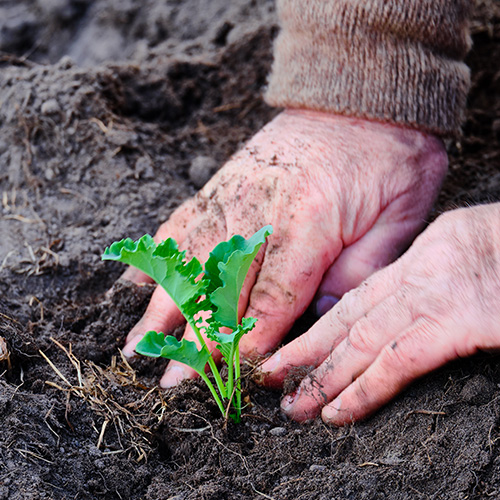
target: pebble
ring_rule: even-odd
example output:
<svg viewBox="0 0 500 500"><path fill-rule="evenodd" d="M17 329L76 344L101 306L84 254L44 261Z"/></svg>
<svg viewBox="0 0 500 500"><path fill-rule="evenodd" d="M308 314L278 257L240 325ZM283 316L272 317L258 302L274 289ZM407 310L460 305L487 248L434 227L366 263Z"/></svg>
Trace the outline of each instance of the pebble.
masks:
<svg viewBox="0 0 500 500"><path fill-rule="evenodd" d="M45 170L44 175L45 179L48 181L49 181L53 180L56 176L56 174L52 168L49 167Z"/></svg>
<svg viewBox="0 0 500 500"><path fill-rule="evenodd" d="M97 457L102 455L102 451L95 446L91 445L88 450L88 454L91 456Z"/></svg>
<svg viewBox="0 0 500 500"><path fill-rule="evenodd" d="M270 430L269 433L274 436L283 436L287 434L287 430L283 427L275 427Z"/></svg>
<svg viewBox="0 0 500 500"><path fill-rule="evenodd" d="M68 69L72 68L76 63L70 56L66 55L59 60L58 64L59 68L64 69Z"/></svg>
<svg viewBox="0 0 500 500"><path fill-rule="evenodd" d="M147 180L154 179L155 177L153 166L152 162L150 158L146 156L143 156L138 158L135 164L135 174L136 178L141 178Z"/></svg>
<svg viewBox="0 0 500 500"><path fill-rule="evenodd" d="M326 470L326 466L321 465L317 464L313 464L309 467L309 471L314 472L320 472Z"/></svg>
<svg viewBox="0 0 500 500"><path fill-rule="evenodd" d="M189 171L189 177L192 183L198 188L203 187L213 175L216 171L218 166L217 162L213 158L206 156L197 156L192 162Z"/></svg>
<svg viewBox="0 0 500 500"><path fill-rule="evenodd" d="M43 103L41 107L41 113L44 115L50 115L55 114L61 111L59 104L56 99L49 99Z"/></svg>

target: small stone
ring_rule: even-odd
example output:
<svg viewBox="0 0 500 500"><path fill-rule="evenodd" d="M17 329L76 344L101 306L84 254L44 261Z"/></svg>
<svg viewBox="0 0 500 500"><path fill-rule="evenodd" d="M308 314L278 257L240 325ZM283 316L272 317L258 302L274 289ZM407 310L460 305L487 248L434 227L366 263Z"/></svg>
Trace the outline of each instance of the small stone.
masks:
<svg viewBox="0 0 500 500"><path fill-rule="evenodd" d="M45 170L44 175L46 180L49 181L53 180L56 176L56 175L53 169L49 167Z"/></svg>
<svg viewBox="0 0 500 500"><path fill-rule="evenodd" d="M129 147L133 147L137 144L138 135L134 132L127 130L109 129L106 135L109 142L114 145L122 147L125 146Z"/></svg>
<svg viewBox="0 0 500 500"><path fill-rule="evenodd" d="M321 465L317 464L312 464L309 468L310 471L313 472L321 472L325 470L326 470L326 466Z"/></svg>
<svg viewBox="0 0 500 500"><path fill-rule="evenodd" d="M41 113L44 115L50 115L58 113L62 110L61 109L56 99L49 99L42 104L41 109Z"/></svg>
<svg viewBox="0 0 500 500"><path fill-rule="evenodd" d="M58 64L59 68L64 69L69 69L74 66L75 66L75 62L70 56L66 55L59 60Z"/></svg>
<svg viewBox="0 0 500 500"><path fill-rule="evenodd" d="M88 450L88 454L91 456L96 457L98 457L102 455L102 451L95 446L90 446Z"/></svg>
<svg viewBox="0 0 500 500"><path fill-rule="evenodd" d="M270 430L269 433L274 436L279 436L279 437L283 436L287 434L287 430L283 427L275 427Z"/></svg>
<svg viewBox="0 0 500 500"><path fill-rule="evenodd" d="M153 166L151 159L147 156L142 156L137 159L135 166L135 178L141 178L147 180L153 179L155 176Z"/></svg>
<svg viewBox="0 0 500 500"><path fill-rule="evenodd" d="M192 183L198 188L203 187L213 175L216 171L218 166L217 162L213 158L206 156L198 156L193 160L189 169L189 176Z"/></svg>

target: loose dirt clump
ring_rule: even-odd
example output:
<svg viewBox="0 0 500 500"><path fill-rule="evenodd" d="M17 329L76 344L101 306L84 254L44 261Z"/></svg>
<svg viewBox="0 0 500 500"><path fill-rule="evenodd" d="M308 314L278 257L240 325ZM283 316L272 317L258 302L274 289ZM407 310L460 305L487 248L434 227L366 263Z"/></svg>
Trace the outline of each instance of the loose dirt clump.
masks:
<svg viewBox="0 0 500 500"><path fill-rule="evenodd" d="M0 499L9 499L313 499L467 499L500 498L499 424L500 406L500 366L497 358L484 355L454 363L418 382L368 421L335 430L318 421L303 426L286 420L279 410L280 393L264 390L244 378L245 409L241 425L223 421L203 385L194 381L164 392L155 387L165 361L138 360L128 364L119 353L125 336L144 311L154 287L115 283L123 268L99 260L104 247L118 238L151 232L206 179L204 170L216 169L249 137L277 113L260 99L270 66L276 22L272 0L242 0L126 1L106 0L4 1L0 7L0 346ZM473 26L474 47L468 59L474 80L462 140L448 144L451 167L435 212L471 203L500 200L500 9L496 1L478 1ZM309 313L297 323L292 336L301 333L315 318Z"/></svg>

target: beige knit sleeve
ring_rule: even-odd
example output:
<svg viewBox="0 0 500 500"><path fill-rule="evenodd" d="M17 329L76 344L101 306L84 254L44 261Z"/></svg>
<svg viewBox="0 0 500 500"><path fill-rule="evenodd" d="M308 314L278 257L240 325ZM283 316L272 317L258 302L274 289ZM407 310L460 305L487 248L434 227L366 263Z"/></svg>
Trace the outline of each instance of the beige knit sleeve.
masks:
<svg viewBox="0 0 500 500"><path fill-rule="evenodd" d="M468 0L277 0L281 26L281 31L275 43L274 62L266 97L268 104L281 107L313 109L406 125L442 135L452 135L459 132L463 117L470 81L469 70L462 60L470 47L468 24L472 2Z"/></svg>

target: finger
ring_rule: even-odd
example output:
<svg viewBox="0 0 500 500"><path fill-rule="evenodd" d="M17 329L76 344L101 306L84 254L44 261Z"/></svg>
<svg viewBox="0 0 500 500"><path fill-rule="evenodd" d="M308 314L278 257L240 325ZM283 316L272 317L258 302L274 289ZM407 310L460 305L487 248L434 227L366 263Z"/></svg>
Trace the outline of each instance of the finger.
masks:
<svg viewBox="0 0 500 500"><path fill-rule="evenodd" d="M420 318L393 343L385 346L373 364L349 386L331 403L323 408L322 417L325 422L335 425L340 425L364 418L391 400L407 386L412 381L436 369L457 356L455 348L456 344L437 323L427 318Z"/></svg>
<svg viewBox="0 0 500 500"><path fill-rule="evenodd" d="M340 343L320 366L306 377L297 390L292 396L285 397L282 402L282 409L290 418L301 421L313 418L318 414L323 406L328 403L370 366L377 357L385 345L389 344L393 346L397 346L395 339L413 323L415 315L411 307L411 302L405 298L405 292L403 291L388 298L365 315L361 316L350 329L347 337Z"/></svg>
<svg viewBox="0 0 500 500"><path fill-rule="evenodd" d="M319 366L348 334L354 324L393 294L401 287L401 273L399 264L384 269L372 276L357 288L344 295L342 299L333 310L319 319L307 332L283 347L260 367L261 379L264 384L276 387L281 385L288 372L294 367Z"/></svg>
<svg viewBox="0 0 500 500"><path fill-rule="evenodd" d="M394 203L382 213L372 228L361 238L345 248L325 274L318 291L316 303L316 311L319 317L324 314L348 291L356 287L363 281L375 272L393 262L407 246L422 227L423 223L423 218L395 220L396 215L400 217L399 203Z"/></svg>
<svg viewBox="0 0 500 500"><path fill-rule="evenodd" d="M263 355L275 348L290 329L297 318L303 314L312 299L321 279L325 265L321 258L315 253L315 249L305 245L301 239L293 238L283 241L272 236L268 239L268 244L261 269L251 291L245 316L258 318L256 326L252 331L243 337L240 343L240 349L242 354L247 357L254 357Z"/></svg>
<svg viewBox="0 0 500 500"><path fill-rule="evenodd" d="M161 287L157 287L151 298L150 302L142 318L134 327L129 334L123 351L126 356L133 356L135 347L146 332L153 330L157 332L170 333L184 322L184 318L171 298ZM186 250L188 257L196 255L202 262L208 258L208 254L218 240L225 238L225 221L218 219L213 219L212 221L204 220L186 237L180 247L182 250Z"/></svg>
<svg viewBox="0 0 500 500"><path fill-rule="evenodd" d="M146 274L138 269L132 266L128 266L126 270L122 274L119 278L121 280L129 281L136 284L151 283L155 281Z"/></svg>
<svg viewBox="0 0 500 500"><path fill-rule="evenodd" d="M202 214L197 209L197 205L195 199L190 199L177 208L171 215L167 221L160 225L154 237L154 241L158 244L168 238L172 238L181 246L190 232L199 224ZM153 280L146 274L130 265L119 278L125 280L135 283L153 283Z"/></svg>
<svg viewBox="0 0 500 500"><path fill-rule="evenodd" d="M123 349L123 354L127 357L132 357L136 355L135 348L138 342L142 339L146 332L151 331L170 333L184 323L184 318L174 302L163 288L158 286L153 293L149 304L143 316L128 334L125 345Z"/></svg>

